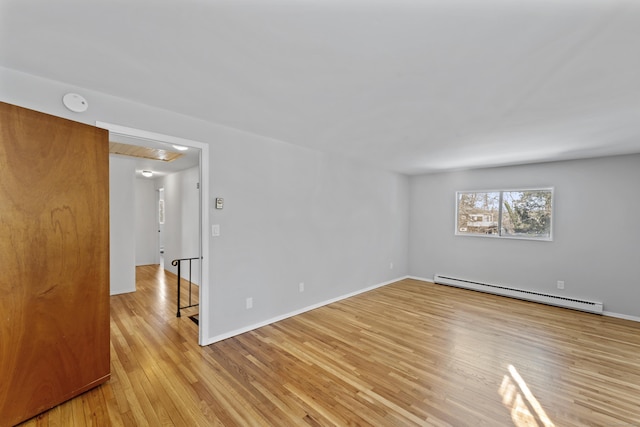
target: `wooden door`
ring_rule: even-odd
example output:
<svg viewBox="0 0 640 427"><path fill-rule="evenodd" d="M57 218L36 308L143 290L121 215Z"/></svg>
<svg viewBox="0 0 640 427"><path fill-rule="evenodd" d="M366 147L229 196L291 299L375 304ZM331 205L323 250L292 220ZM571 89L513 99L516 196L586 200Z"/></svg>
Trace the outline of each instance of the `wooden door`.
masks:
<svg viewBox="0 0 640 427"><path fill-rule="evenodd" d="M10 426L34 416L107 380L110 376L109 295L108 133L104 130L0 102L0 426Z"/></svg>

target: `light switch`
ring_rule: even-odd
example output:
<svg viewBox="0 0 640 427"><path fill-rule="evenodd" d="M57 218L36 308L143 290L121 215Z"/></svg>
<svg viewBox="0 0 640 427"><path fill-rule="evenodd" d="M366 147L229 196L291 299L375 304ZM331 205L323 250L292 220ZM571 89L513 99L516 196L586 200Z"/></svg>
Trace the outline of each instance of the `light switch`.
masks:
<svg viewBox="0 0 640 427"><path fill-rule="evenodd" d="M212 236L215 237L220 236L220 226L219 224L215 224L213 225L212 226Z"/></svg>

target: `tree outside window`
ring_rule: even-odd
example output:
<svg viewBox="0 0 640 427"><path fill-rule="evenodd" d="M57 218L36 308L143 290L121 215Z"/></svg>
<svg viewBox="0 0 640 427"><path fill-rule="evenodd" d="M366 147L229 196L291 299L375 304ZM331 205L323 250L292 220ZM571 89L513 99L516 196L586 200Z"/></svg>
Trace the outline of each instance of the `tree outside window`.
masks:
<svg viewBox="0 0 640 427"><path fill-rule="evenodd" d="M552 205L553 189L536 189L532 190L510 190L475 192L457 192L456 225L456 235L468 235L547 240L551 240Z"/></svg>

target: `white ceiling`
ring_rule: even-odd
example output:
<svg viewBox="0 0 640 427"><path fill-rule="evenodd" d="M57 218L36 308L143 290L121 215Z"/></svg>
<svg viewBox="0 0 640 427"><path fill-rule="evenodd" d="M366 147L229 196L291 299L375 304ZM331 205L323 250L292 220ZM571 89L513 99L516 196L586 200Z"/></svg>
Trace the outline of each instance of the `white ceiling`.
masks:
<svg viewBox="0 0 640 427"><path fill-rule="evenodd" d="M409 174L456 169L640 152L640 0L166 0L162 1L122 0L0 0L0 65L166 109L295 144L342 154L383 168Z"/></svg>

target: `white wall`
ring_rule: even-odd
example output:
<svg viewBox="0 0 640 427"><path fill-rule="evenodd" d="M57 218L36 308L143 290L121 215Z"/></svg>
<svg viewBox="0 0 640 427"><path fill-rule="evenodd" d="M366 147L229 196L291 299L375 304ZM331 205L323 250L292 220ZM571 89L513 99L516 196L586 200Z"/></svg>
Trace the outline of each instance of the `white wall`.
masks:
<svg viewBox="0 0 640 427"><path fill-rule="evenodd" d="M135 266L157 264L159 251L158 244L157 194L154 180L146 178L135 178L135 195L134 199L135 219Z"/></svg>
<svg viewBox="0 0 640 427"><path fill-rule="evenodd" d="M216 303L214 316L220 322L232 319L237 326L262 320L407 275L408 223L408 177L378 171L338 157L277 142L244 139L241 144L222 144L215 150L219 160L213 169L214 197L224 197L224 210L212 210L212 222L221 225L221 236L213 239L211 258L215 259L216 267L212 272L214 282L232 285L225 288L226 303ZM253 310L245 310L246 297L253 297ZM305 293L298 293L299 282L305 282Z"/></svg>
<svg viewBox="0 0 640 427"><path fill-rule="evenodd" d="M199 167L195 167L180 172L171 174L158 179L158 184L164 188L165 212L164 236L165 258L165 269L177 274L177 268L171 265L171 260L183 258L195 258L200 256L200 191L197 187L199 180ZM193 260L191 281L200 285L200 260ZM188 279L188 262L182 263L181 277Z"/></svg>
<svg viewBox="0 0 640 427"><path fill-rule="evenodd" d="M134 190L135 174L135 160L109 155L110 205L110 295L135 291L135 224L134 220L135 214L134 206L135 194Z"/></svg>
<svg viewBox="0 0 640 427"><path fill-rule="evenodd" d="M209 231L213 222L221 225L221 237L206 239L210 254L209 265L209 300L201 302L210 310L210 321L201 326L206 333L205 343L282 315L404 276L408 273L408 179L400 175L379 171L342 158L306 149L96 92L41 78L0 67L0 97L3 101L89 124L101 121L208 143L211 174L208 184L212 194L203 195L212 199L216 196L225 197L225 209L221 211L210 210L211 223L204 226ZM63 107L61 100L66 92L77 92L88 98L89 110L82 114L72 113ZM254 309L245 310L245 298L254 297ZM307 291L298 293L298 282L306 282Z"/></svg>
<svg viewBox="0 0 640 427"><path fill-rule="evenodd" d="M430 279L436 274L444 274L554 294L603 302L605 311L640 318L640 283L639 279L640 229L637 225L640 208L638 186L640 182L640 155L624 156L500 168L419 176L411 178L410 239L410 275ZM462 190L513 189L555 186L553 228L554 241L550 242L488 238L454 235L455 207L455 192ZM565 290L557 289L557 280L565 280Z"/></svg>

